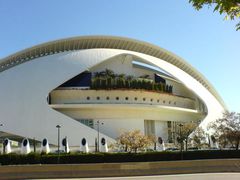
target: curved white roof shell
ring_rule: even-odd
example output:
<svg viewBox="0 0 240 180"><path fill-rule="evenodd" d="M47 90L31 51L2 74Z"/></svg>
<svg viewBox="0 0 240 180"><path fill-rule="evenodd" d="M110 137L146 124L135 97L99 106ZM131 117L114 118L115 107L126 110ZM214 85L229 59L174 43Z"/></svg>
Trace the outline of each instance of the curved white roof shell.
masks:
<svg viewBox="0 0 240 180"><path fill-rule="evenodd" d="M92 140L93 145L96 134L96 130L90 128L63 114L56 111L50 107L47 101L47 97L52 90L73 77L101 63L120 55L128 55L136 57L147 63L165 70L184 84L203 100L208 110L207 115L203 122L204 126L212 120L219 117L226 108L222 100L216 91L203 75L201 74L181 58L159 47L143 42L126 38L106 36L84 36L54 41L29 48L9 56L0 60L0 82L1 86L0 97L0 105L1 123L6 124L0 129L2 131L15 134L20 136L32 138L34 137L40 140L47 137L50 143L57 144L56 137L56 124L62 124L61 132L69 137L69 143L76 145L80 142L79 136ZM111 138L101 133L101 137L106 137L110 141L115 141Z"/></svg>
<svg viewBox="0 0 240 180"><path fill-rule="evenodd" d="M226 105L217 92L208 80L204 76L188 63L177 55L157 46L145 42L127 38L111 36L82 36L76 37L63 39L49 42L45 43L23 50L4 58L0 60L0 72L15 66L22 63L32 60L36 58L49 55L66 51L71 51L85 49L94 49L98 48L113 49L117 49L133 51L149 55L163 60L176 66L184 71L190 75L202 84L206 88L210 91L226 110Z"/></svg>

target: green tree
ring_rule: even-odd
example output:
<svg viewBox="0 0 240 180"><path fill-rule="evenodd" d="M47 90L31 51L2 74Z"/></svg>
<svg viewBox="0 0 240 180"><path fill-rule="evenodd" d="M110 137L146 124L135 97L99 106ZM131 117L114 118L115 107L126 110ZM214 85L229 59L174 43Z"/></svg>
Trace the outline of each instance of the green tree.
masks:
<svg viewBox="0 0 240 180"><path fill-rule="evenodd" d="M183 144L185 141L186 152L188 149L188 143L190 134L192 133L197 126L197 124L193 122L186 122L188 123L179 124L179 131L177 133L178 137L177 140L179 144L180 142L181 151L183 148Z"/></svg>
<svg viewBox="0 0 240 180"><path fill-rule="evenodd" d="M238 0L189 0L190 3L198 10L202 9L203 6L206 5L209 7L212 6L214 7L214 11L218 11L221 14L226 14L225 19L229 19L233 20L235 19L239 19L240 15L240 1ZM240 21L236 26L236 30L239 30L240 28Z"/></svg>
<svg viewBox="0 0 240 180"><path fill-rule="evenodd" d="M110 70L111 69L106 69L105 71L105 75L108 77L114 78L115 76L114 71Z"/></svg>
<svg viewBox="0 0 240 180"><path fill-rule="evenodd" d="M134 152L136 153L138 150L142 150L147 147L151 145L153 142L153 137L151 136L147 136L143 134L142 134L140 130L135 130L131 131L127 131L122 133L118 138L118 142L124 147L125 151Z"/></svg>
<svg viewBox="0 0 240 180"><path fill-rule="evenodd" d="M239 148L240 140L240 114L235 112L224 112L222 118L220 118L216 120L209 124L208 129L212 130L214 132L213 135L219 142L219 143L223 142L222 143L223 148L226 144L226 142L234 146L235 146L236 150Z"/></svg>
<svg viewBox="0 0 240 180"><path fill-rule="evenodd" d="M204 143L204 142L206 138L206 134L204 130L202 129L204 128L198 127L194 130L193 135L191 138L192 142L193 140L193 145L198 148L201 148Z"/></svg>

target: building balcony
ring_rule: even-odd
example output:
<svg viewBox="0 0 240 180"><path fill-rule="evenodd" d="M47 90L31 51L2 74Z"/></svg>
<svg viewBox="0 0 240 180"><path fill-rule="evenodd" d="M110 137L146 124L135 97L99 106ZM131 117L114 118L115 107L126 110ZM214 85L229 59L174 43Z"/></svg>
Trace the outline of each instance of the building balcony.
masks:
<svg viewBox="0 0 240 180"><path fill-rule="evenodd" d="M178 108L182 108L192 110L197 110L196 104L194 99L179 96L167 93L162 93L143 90L126 90L122 89L118 90L93 90L71 89L58 89L51 92L49 96L50 102L49 104L54 105L63 105L85 104L114 105L114 104L118 105L122 104L123 105L144 105L173 107Z"/></svg>

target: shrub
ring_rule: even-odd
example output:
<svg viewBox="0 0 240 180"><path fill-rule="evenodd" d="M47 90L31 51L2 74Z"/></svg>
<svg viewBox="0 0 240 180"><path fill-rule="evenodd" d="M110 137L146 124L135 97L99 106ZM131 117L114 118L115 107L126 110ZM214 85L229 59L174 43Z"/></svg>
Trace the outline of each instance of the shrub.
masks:
<svg viewBox="0 0 240 180"><path fill-rule="evenodd" d="M106 71L96 73L94 78L92 78L91 83L91 89L97 89L95 90L102 89L117 89L115 88L122 89L122 88L129 89L139 89L150 90L159 92L163 92L172 93L172 86L167 85L163 83L156 83L149 79L149 77L145 76L137 78L132 76L126 76L123 74L114 74L114 72L108 69L106 69Z"/></svg>
<svg viewBox="0 0 240 180"><path fill-rule="evenodd" d="M173 152L169 151L157 152L135 153L100 153L92 154L94 153L84 154L80 153L68 154L60 154L59 159L57 154L47 154L43 155L35 153L33 153L26 155L20 155L12 153L10 154L0 155L0 164L3 165L31 164L57 164L58 162L62 164L68 164L91 163L102 163L125 162L136 162L159 161L168 161L181 160L181 159L185 160L208 159L213 159L236 158L240 158L240 150L207 150L203 151L187 151L182 152L182 155L180 151Z"/></svg>

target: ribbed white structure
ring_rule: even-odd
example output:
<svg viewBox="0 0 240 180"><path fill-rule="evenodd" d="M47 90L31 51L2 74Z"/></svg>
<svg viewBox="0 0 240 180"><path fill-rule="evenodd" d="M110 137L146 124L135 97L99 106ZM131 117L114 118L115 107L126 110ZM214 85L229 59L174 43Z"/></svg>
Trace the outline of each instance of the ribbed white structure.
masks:
<svg viewBox="0 0 240 180"><path fill-rule="evenodd" d="M11 141L7 138L6 139L5 138L3 142L4 144L5 152L3 153L8 154L12 152L11 144Z"/></svg>
<svg viewBox="0 0 240 180"><path fill-rule="evenodd" d="M61 139L67 135L69 144L78 146L80 138L87 138L89 145L94 145L97 131L80 123L68 116L53 109L58 107L50 106L47 101L47 97L52 90L68 80L84 71L95 67L109 60L114 61L114 57L123 56L129 56L137 58L142 62L163 69L174 77L188 88L192 92L203 101L207 109L207 114L201 125L205 127L207 123L221 116L222 112L226 109L221 99L209 82L198 72L182 59L163 49L146 43L124 38L99 36L95 37L87 37L67 39L41 45L20 52L6 58L0 60L0 82L1 86L0 97L0 113L3 118L2 121L5 125L1 130L8 133L24 137L32 138L33 137L40 141L46 136L51 144L57 144L57 132L56 125L61 123ZM105 138L107 143L116 141L108 135L100 133L100 136ZM145 106L147 107L156 109L161 106ZM177 113L183 112L183 109L176 108ZM189 112L186 113L199 113L193 111ZM165 113L170 110L164 110ZM105 127L109 124L105 123Z"/></svg>
<svg viewBox="0 0 240 180"><path fill-rule="evenodd" d="M84 138L83 138L80 145L80 151L86 153L88 153L89 152L89 148L87 140Z"/></svg>
<svg viewBox="0 0 240 180"><path fill-rule="evenodd" d="M48 140L47 140L45 137L41 143L41 152L46 154L50 153L50 149Z"/></svg>
<svg viewBox="0 0 240 180"><path fill-rule="evenodd" d="M21 154L29 154L31 151L29 140L26 138L24 139L23 140L21 146Z"/></svg>
<svg viewBox="0 0 240 180"><path fill-rule="evenodd" d="M100 148L100 152L108 152L108 145L106 140L104 139L106 138L101 138Z"/></svg>

